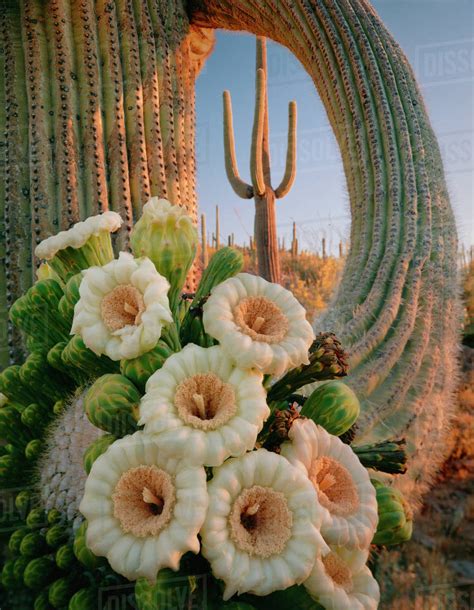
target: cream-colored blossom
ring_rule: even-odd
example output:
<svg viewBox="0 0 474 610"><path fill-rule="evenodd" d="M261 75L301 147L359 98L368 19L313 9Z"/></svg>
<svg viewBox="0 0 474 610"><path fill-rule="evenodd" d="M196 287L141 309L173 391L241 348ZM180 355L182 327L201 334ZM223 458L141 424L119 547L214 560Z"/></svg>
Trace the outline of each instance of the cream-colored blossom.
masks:
<svg viewBox="0 0 474 610"><path fill-rule="evenodd" d="M308 419L298 419L293 424L289 432L290 442L284 443L280 451L290 462L304 471L312 482L317 492L324 514L321 531L326 541L331 544L353 548L367 548L375 533L378 522L376 492L370 481L369 474L349 445L345 444L337 437L329 434L325 429Z"/></svg>
<svg viewBox="0 0 474 610"><path fill-rule="evenodd" d="M106 556L113 570L132 581L144 576L153 582L160 569L167 567L177 570L183 554L189 551L197 553L200 547L197 535L204 521L208 504L205 469L164 457L158 446L141 432L136 432L113 443L94 463L86 482L84 495L80 505L80 510L88 521L86 543L93 553L99 556Z"/></svg>
<svg viewBox="0 0 474 610"><path fill-rule="evenodd" d="M161 368L152 375L146 384L146 393L140 404L140 424L145 424L145 432L153 436L163 452L173 457L188 459L193 463L219 467L228 456L238 456L253 448L258 434L270 412L266 402L266 393L262 384L262 374L257 371L239 369L220 346L205 348L190 344L180 352L169 357Z"/></svg>
<svg viewBox="0 0 474 610"><path fill-rule="evenodd" d="M86 346L98 355L105 354L113 360L128 359L134 358L153 348L159 339L164 325L172 321L167 295L169 287L168 281L157 272L152 262L147 258L137 259L127 253L121 252L119 258L101 267L92 267L86 270L79 289L80 298L75 307L71 334L80 334Z"/></svg>
<svg viewBox="0 0 474 610"><path fill-rule="evenodd" d="M214 476L208 484L209 498L209 509L201 532L202 544L202 554L209 560L214 575L225 582L224 601L235 594L248 592L263 596L305 581L308 577L318 556L329 551L319 531L322 517L322 511L313 487L307 477L284 458L260 448L241 457L228 460L221 467L214 470Z"/></svg>
<svg viewBox="0 0 474 610"><path fill-rule="evenodd" d="M123 222L119 214L112 211L108 211L102 214L90 217L83 221L77 223L70 229L66 231L62 231L40 242L35 250L35 254L39 259L49 260L55 256L58 251L68 248L79 249L88 241L91 236L98 236L101 232L110 233L114 232L119 229Z"/></svg>
<svg viewBox="0 0 474 610"><path fill-rule="evenodd" d="M311 596L327 610L376 610L380 599L380 593L378 584L366 564L368 557L368 550L350 549L332 546L328 554L317 558L310 576L304 584Z"/></svg>
<svg viewBox="0 0 474 610"><path fill-rule="evenodd" d="M214 287L209 298L204 306L203 323L207 333L218 340L224 349L237 363L241 368L256 368L267 374L281 375L291 368L308 363L308 350L315 337L311 326L306 319L304 309L290 292L279 285L268 282L262 278L244 272Z"/></svg>

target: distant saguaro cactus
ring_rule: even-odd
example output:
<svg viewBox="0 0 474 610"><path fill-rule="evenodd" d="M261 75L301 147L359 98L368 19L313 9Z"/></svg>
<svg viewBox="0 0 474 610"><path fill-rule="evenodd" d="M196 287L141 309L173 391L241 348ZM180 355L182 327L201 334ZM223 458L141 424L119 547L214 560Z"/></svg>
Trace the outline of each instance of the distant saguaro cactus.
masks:
<svg viewBox="0 0 474 610"><path fill-rule="evenodd" d="M240 178L235 153L231 98L229 91L224 91L223 97L224 107L224 137L226 170L229 181L235 193L241 198L248 199L255 197L255 235L259 274L269 281L280 282L280 268L276 224L275 200L284 197L290 190L296 174L296 122L297 118L296 103L292 100L289 105L289 117L288 144L285 174L279 186L275 190L271 185L268 114L266 38L257 36L256 71L256 99L251 151L250 169L252 185L247 184Z"/></svg>

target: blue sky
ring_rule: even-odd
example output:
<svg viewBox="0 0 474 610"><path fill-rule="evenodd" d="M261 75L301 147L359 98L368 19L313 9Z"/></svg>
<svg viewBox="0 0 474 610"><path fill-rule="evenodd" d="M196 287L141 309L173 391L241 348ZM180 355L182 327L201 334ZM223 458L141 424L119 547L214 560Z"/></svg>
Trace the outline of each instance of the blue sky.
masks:
<svg viewBox="0 0 474 610"><path fill-rule="evenodd" d="M460 240L467 248L474 242L474 0L374 0L374 6L407 55L418 77L434 128L440 141L452 203L457 217ZM277 203L277 219L279 235L289 240L293 220L297 223L299 240L303 247L314 250L319 248L322 236L326 238L332 251L336 253L339 241L347 238L350 223L348 200L339 152L322 105L308 76L294 57L285 48L268 41L268 80L272 165L274 187L278 184L283 173L286 150L287 106L290 99L296 99L298 107L299 154L296 181L290 193ZM222 90L229 89L232 95L237 157L241 176L249 182L250 138L253 118L255 65L255 40L253 36L219 31L216 46L197 82L197 118L198 193L200 209L207 214L209 233L214 229L214 208L219 203L221 214L221 240L234 231L237 243L247 242L252 233L254 211L253 200L242 200L233 193L225 175L222 130Z"/></svg>

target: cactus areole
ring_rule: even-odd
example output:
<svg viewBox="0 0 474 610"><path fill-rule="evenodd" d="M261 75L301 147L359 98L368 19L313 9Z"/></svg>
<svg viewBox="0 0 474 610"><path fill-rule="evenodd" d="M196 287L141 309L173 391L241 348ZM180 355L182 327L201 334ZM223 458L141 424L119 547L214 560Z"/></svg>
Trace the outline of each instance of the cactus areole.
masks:
<svg viewBox="0 0 474 610"><path fill-rule="evenodd" d="M456 286L456 231L437 143L411 69L403 53L367 0L176 0L171 2L119 0L21 0L6 2L0 12L0 134L0 211L4 234L0 275L0 307L3 313L32 285L36 263L32 252L39 241L91 215L110 210L120 213L124 221L115 243L124 248L133 223L150 196L165 197L188 210L193 220L197 221L194 92L195 79L213 45L213 29L244 30L282 43L300 60L316 86L341 149L352 213L351 240L344 274L333 305L316 323L316 330L334 330L349 351L351 371L347 381L362 402L355 443L367 445L393 438L406 438L409 451L407 471L396 483L412 502L418 500L442 458L443 439L452 415L452 395L456 378L456 346L459 311ZM1 352L2 365L19 360L22 352L19 332L10 327ZM272 197L256 202L266 234L271 236ZM268 194L262 183L262 161L257 158L253 187L258 198ZM275 197L283 195L284 187L275 190ZM291 185L291 172L282 181Z"/></svg>

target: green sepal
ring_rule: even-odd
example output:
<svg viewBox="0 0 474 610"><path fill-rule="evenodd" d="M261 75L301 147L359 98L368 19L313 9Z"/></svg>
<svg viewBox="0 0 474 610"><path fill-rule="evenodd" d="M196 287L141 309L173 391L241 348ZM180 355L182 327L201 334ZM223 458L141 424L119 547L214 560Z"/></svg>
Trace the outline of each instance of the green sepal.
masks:
<svg viewBox="0 0 474 610"><path fill-rule="evenodd" d="M106 564L106 559L97 556L87 547L86 540L87 522L83 522L76 532L73 544L73 551L78 561L91 570L94 570Z"/></svg>
<svg viewBox="0 0 474 610"><path fill-rule="evenodd" d="M62 357L64 364L68 367L77 367L83 373L85 378L93 378L107 373L111 373L119 370L119 363L111 360L106 356L98 356L86 347L82 339L79 335L74 335L69 341L62 353Z"/></svg>
<svg viewBox="0 0 474 610"><path fill-rule="evenodd" d="M304 403L300 415L310 418L317 424L322 426L332 435L339 436L348 430L356 421L360 413L360 404L358 398L351 388L341 381L337 380L333 380L325 383L316 388Z"/></svg>
<svg viewBox="0 0 474 610"><path fill-rule="evenodd" d="M51 584L48 591L48 599L53 608L61 608L67 605L75 588L70 577L65 576L58 579Z"/></svg>
<svg viewBox="0 0 474 610"><path fill-rule="evenodd" d="M15 506L19 513L26 516L28 513L32 503L32 496L30 492L26 490L21 490L17 495L15 499Z"/></svg>
<svg viewBox="0 0 474 610"><path fill-rule="evenodd" d="M161 339L153 349L138 357L130 360L120 360L120 369L121 373L132 381L140 390L144 392L146 383L150 376L155 372L162 367L167 358L175 352L166 344Z"/></svg>
<svg viewBox="0 0 474 610"><path fill-rule="evenodd" d="M76 562L76 557L74 553L72 544L64 544L58 548L55 554L55 558L56 564L60 569L65 571L70 569Z"/></svg>
<svg viewBox="0 0 474 610"><path fill-rule="evenodd" d="M38 531L34 531L29 533L25 535L21 541L20 546L20 554L24 556L29 558L36 557L43 555L47 548L45 539L43 535Z"/></svg>
<svg viewBox="0 0 474 610"><path fill-rule="evenodd" d="M36 460L40 455L44 447L44 442L40 439L34 439L29 442L25 448L24 454L27 460L31 462Z"/></svg>
<svg viewBox="0 0 474 610"><path fill-rule="evenodd" d="M39 507L31 509L26 518L26 523L29 528L34 529L44 527L47 525L47 519L45 511Z"/></svg>
<svg viewBox="0 0 474 610"><path fill-rule="evenodd" d="M48 590L44 590L39 593L35 599L34 604L34 610L51 610L51 606L49 602L48 595Z"/></svg>
<svg viewBox="0 0 474 610"><path fill-rule="evenodd" d="M28 387L34 388L35 394L40 394L44 396L46 401L53 402L61 398L64 394L73 390L74 386L70 378L66 376L48 364L47 355L41 352L35 352L30 354L20 369L19 373L21 382Z"/></svg>
<svg viewBox="0 0 474 610"><path fill-rule="evenodd" d="M96 459L105 452L108 448L117 438L117 437L111 434L104 434L97 439L92 443L89 446L84 453L83 458L83 462L85 473L89 474L93 464Z"/></svg>
<svg viewBox="0 0 474 610"><path fill-rule="evenodd" d="M94 587L90 587L81 589L75 593L69 601L68 610L97 610L98 606L98 602L99 594L98 589Z"/></svg>
<svg viewBox="0 0 474 610"><path fill-rule="evenodd" d="M377 481L372 480L376 491L379 519L377 529L371 544L390 546L409 541L412 535L413 523L413 517L411 509L400 491L393 487L388 487L384 486Z"/></svg>
<svg viewBox="0 0 474 610"><path fill-rule="evenodd" d="M60 524L55 524L48 529L45 536L47 545L52 548L56 548L68 539L69 532L67 528Z"/></svg>
<svg viewBox="0 0 474 610"><path fill-rule="evenodd" d="M202 324L202 306L204 301L209 295L213 287L234 276L242 270L243 266L243 257L240 251L229 247L225 247L217 251L212 257L203 273L196 293L181 324L180 333L181 341L183 345L192 342L206 347L211 340L203 335L205 334Z"/></svg>
<svg viewBox="0 0 474 610"><path fill-rule="evenodd" d="M63 524L65 517L64 513L62 513L58 510L54 508L48 511L47 515L47 519L48 525L52 526L58 524Z"/></svg>
<svg viewBox="0 0 474 610"><path fill-rule="evenodd" d="M56 566L53 560L47 556L42 556L31 560L25 570L23 579L26 586L34 590L44 587L54 576Z"/></svg>
<svg viewBox="0 0 474 610"><path fill-rule="evenodd" d="M352 447L361 462L365 467L391 474L402 474L406 472L407 466L406 440L402 439L395 441L385 441L378 443L367 445L354 446Z"/></svg>
<svg viewBox="0 0 474 610"><path fill-rule="evenodd" d="M32 431L40 432L47 426L51 419L53 414L51 407L47 407L43 404L32 403L24 409L21 415L21 422Z"/></svg>
<svg viewBox="0 0 474 610"><path fill-rule="evenodd" d="M13 575L16 583L20 584L23 582L23 578L25 570L31 558L26 556L21 556L16 559L13 568Z"/></svg>
<svg viewBox="0 0 474 610"><path fill-rule="evenodd" d="M276 591L267 596L261 597L250 595L243 595L242 599L249 602L258 610L267 610L271 608L275 610L324 610L324 608L313 599L302 585L295 585L281 591Z"/></svg>
<svg viewBox="0 0 474 610"><path fill-rule="evenodd" d="M48 403L44 396L40 395L36 392L34 386L28 386L23 383L20 377L20 371L21 367L18 365L13 365L6 368L0 373L0 391L8 397L8 399L16 403L19 403L25 406L35 402L40 402L47 405Z"/></svg>
<svg viewBox="0 0 474 610"><path fill-rule="evenodd" d="M4 563L1 575L1 583L5 589L10 589L14 588L17 584L14 574L14 567L15 559L9 559Z"/></svg>
<svg viewBox="0 0 474 610"><path fill-rule="evenodd" d="M65 320L71 325L72 325L74 313L74 308L80 297L79 290L83 275L81 271L70 278L66 284L64 290L64 294L60 300L58 306L59 311Z"/></svg>
<svg viewBox="0 0 474 610"><path fill-rule="evenodd" d="M70 325L61 315L58 308L59 302L63 295L62 287L53 279L46 279L37 282L21 297L11 307L9 314L13 324L34 341L37 345L41 345L46 350L59 341L67 339L70 329Z"/></svg>
<svg viewBox="0 0 474 610"><path fill-rule="evenodd" d="M29 529L25 527L20 527L13 532L10 536L8 544L8 548L12 554L18 554L20 551L20 545L23 538L29 533Z"/></svg>
<svg viewBox="0 0 474 610"><path fill-rule="evenodd" d="M87 393L84 399L84 405L85 411L91 423L101 429L117 436L123 436L136 430L139 416L139 404L141 396L137 388L127 377L117 374L106 374L96 380Z"/></svg>

